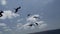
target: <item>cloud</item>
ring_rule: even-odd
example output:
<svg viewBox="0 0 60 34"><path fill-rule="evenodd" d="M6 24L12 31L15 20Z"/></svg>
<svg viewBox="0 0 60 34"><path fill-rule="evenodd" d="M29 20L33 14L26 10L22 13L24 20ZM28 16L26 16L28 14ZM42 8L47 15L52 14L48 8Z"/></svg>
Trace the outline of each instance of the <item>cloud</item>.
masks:
<svg viewBox="0 0 60 34"><path fill-rule="evenodd" d="M38 19L36 20L36 18L33 18L34 16L39 17L39 15L33 15L27 18L27 23L23 24L23 23L17 23L16 27L15 27L16 29L14 30L11 29L9 26L6 25L6 26L2 27L4 29L4 31L13 31L15 34L16 32L21 32L22 33L24 32L24 33L28 33L28 32L35 32L38 31L38 28L39 30L42 30L47 27L47 24L44 21L38 21ZM34 24L33 26L27 26L31 24ZM34 20L30 19L32 17ZM35 23L38 23L38 26ZM19 20L20 21L20 20ZM32 20L32 21L31 20ZM31 22L30 21L31 21ZM33 21L34 21L34 22Z"/></svg>
<svg viewBox="0 0 60 34"><path fill-rule="evenodd" d="M17 25L17 29L23 31L27 30L26 31L28 30L31 31L33 30L34 32L34 29L43 29L47 27L47 25L44 21L40 21L36 18L33 18L34 16L39 17L39 15L35 14L37 15L33 15L29 17L25 20L27 20L27 23L23 24L19 23ZM35 24L32 26L27 26L31 24ZM36 24L34 23L38 23L38 27Z"/></svg>
<svg viewBox="0 0 60 34"><path fill-rule="evenodd" d="M33 16L38 17L40 16L36 14L37 15L33 15L27 18L27 21L32 22L36 22L37 20L38 19L34 18L35 17Z"/></svg>
<svg viewBox="0 0 60 34"><path fill-rule="evenodd" d="M47 26L47 24L41 24L39 28L42 29L46 28Z"/></svg>
<svg viewBox="0 0 60 34"><path fill-rule="evenodd" d="M23 24L19 23L17 25L17 29L20 30L27 30L31 28L28 26L30 23Z"/></svg>
<svg viewBox="0 0 60 34"><path fill-rule="evenodd" d="M6 24L4 23L0 23L0 26L6 26Z"/></svg>
<svg viewBox="0 0 60 34"><path fill-rule="evenodd" d="M7 5L6 0L1 0L1 4L4 5L6 5L6 3Z"/></svg>
<svg viewBox="0 0 60 34"><path fill-rule="evenodd" d="M0 19L7 19L5 18L11 19L15 17L18 17L20 15L15 13L14 13L10 10L5 10L7 11L3 11L5 12L1 14L4 16L0 17Z"/></svg>
<svg viewBox="0 0 60 34"><path fill-rule="evenodd" d="M3 27L4 30L2 31L11 31L13 30L7 27Z"/></svg>
<svg viewBox="0 0 60 34"><path fill-rule="evenodd" d="M27 24L23 25L25 30L26 29L34 29L38 28L41 29L46 27L47 25L48 24L44 23L44 21L40 21L35 23L38 23L38 27L37 25L33 23L35 25L31 26L27 26L31 24L32 23L25 23Z"/></svg>
<svg viewBox="0 0 60 34"><path fill-rule="evenodd" d="M34 29L34 26L27 26L31 24L32 23L27 23L23 25L23 29L27 30Z"/></svg>
<svg viewBox="0 0 60 34"><path fill-rule="evenodd" d="M17 23L18 26L16 30L17 31L22 33L25 32L23 33L28 33L37 32L39 29L39 31L44 29L48 26L47 25L44 21L40 21L36 23L40 24L38 26L35 24L32 26L27 26L31 24L31 23L22 24L18 25Z"/></svg>
<svg viewBox="0 0 60 34"><path fill-rule="evenodd" d="M31 16L27 18L26 17L27 23L24 24L20 23L17 24L17 30L16 28L17 31L26 33L31 32L35 32L39 30L39 31L45 29L47 27L47 23L46 25L45 21L41 21L35 18L33 18L34 16L39 17L41 15L36 14ZM27 26L31 24L35 24L32 26ZM38 23L38 25L37 25L34 23Z"/></svg>
<svg viewBox="0 0 60 34"><path fill-rule="evenodd" d="M7 26L8 25L4 23L0 23L0 27L4 30L2 31L12 31L12 29L11 29Z"/></svg>
<svg viewBox="0 0 60 34"><path fill-rule="evenodd" d="M38 27L39 29L43 29L47 27L47 24L43 21L38 21L40 22L35 22L39 24Z"/></svg>
<svg viewBox="0 0 60 34"><path fill-rule="evenodd" d="M19 22L23 20L24 19L18 19L17 22Z"/></svg>
<svg viewBox="0 0 60 34"><path fill-rule="evenodd" d="M19 29L22 25L22 23L17 23L16 27Z"/></svg>

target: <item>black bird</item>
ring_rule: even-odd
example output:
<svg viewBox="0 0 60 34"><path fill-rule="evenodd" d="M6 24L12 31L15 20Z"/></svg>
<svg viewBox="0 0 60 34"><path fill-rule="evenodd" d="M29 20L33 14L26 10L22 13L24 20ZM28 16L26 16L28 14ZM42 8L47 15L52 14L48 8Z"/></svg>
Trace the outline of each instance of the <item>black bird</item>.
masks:
<svg viewBox="0 0 60 34"><path fill-rule="evenodd" d="M15 9L15 13L17 13L20 8L21 10L21 7L19 7Z"/></svg>
<svg viewBox="0 0 60 34"><path fill-rule="evenodd" d="M33 26L35 24L29 24L31 25L27 25L29 26Z"/></svg>
<svg viewBox="0 0 60 34"><path fill-rule="evenodd" d="M0 11L0 17L4 16L1 14L5 12L2 11Z"/></svg>
<svg viewBox="0 0 60 34"><path fill-rule="evenodd" d="M35 16L32 18L36 18L40 19L41 18Z"/></svg>
<svg viewBox="0 0 60 34"><path fill-rule="evenodd" d="M37 25L38 25L38 23L34 23Z"/></svg>
<svg viewBox="0 0 60 34"><path fill-rule="evenodd" d="M28 16L32 15L30 14L26 15Z"/></svg>

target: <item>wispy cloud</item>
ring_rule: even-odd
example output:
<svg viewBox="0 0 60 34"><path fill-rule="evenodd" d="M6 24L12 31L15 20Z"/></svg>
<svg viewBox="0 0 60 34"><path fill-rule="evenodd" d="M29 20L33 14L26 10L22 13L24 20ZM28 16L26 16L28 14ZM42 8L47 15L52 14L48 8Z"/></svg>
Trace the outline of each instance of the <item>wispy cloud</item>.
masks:
<svg viewBox="0 0 60 34"><path fill-rule="evenodd" d="M11 19L15 17L21 16L20 15L15 13L10 10L5 10L7 11L3 11L5 12L1 14L4 16L0 17L0 19L7 19L5 18Z"/></svg>
<svg viewBox="0 0 60 34"><path fill-rule="evenodd" d="M10 29L10 28L6 26L7 27L3 27L4 30L2 30L6 32L7 31L12 31L12 29Z"/></svg>
<svg viewBox="0 0 60 34"><path fill-rule="evenodd" d="M17 23L16 27L17 27L18 30L22 25L22 23Z"/></svg>
<svg viewBox="0 0 60 34"><path fill-rule="evenodd" d="M38 23L38 27L35 23L34 25L35 26L27 26L31 24L32 23L27 23L19 27L21 28L18 29L23 29L28 30L37 29L35 28L41 29L47 27L47 24L42 21L38 21L40 22L35 22ZM21 24L20 23L20 25L21 25Z"/></svg>
<svg viewBox="0 0 60 34"><path fill-rule="evenodd" d="M27 23L25 24L18 23L17 26L17 31L21 31L19 32L23 31L27 32L28 31L29 32L33 30L34 32L36 30L37 32L37 29L41 30L47 27L47 24L43 21L38 21L38 19L32 17L35 17L33 16L39 17L39 15L33 15L27 18ZM27 26L31 24L35 24L32 26ZM38 27L36 24L34 23L38 23Z"/></svg>
<svg viewBox="0 0 60 34"><path fill-rule="evenodd" d="M39 17L39 15L35 14L37 15L33 15L27 18L27 21L34 22L38 21L37 20L37 19L33 17Z"/></svg>
<svg viewBox="0 0 60 34"><path fill-rule="evenodd" d="M8 25L4 23L0 23L0 27L5 30L2 31L12 31L12 29L11 29L7 26Z"/></svg>
<svg viewBox="0 0 60 34"><path fill-rule="evenodd" d="M43 21L38 21L38 19L34 18L33 17L34 16L39 17L41 15L33 15L31 16L26 19L27 21L28 22L24 24L22 23L17 23L16 28L15 26L15 30L13 30L8 26L4 23L1 23L0 25L5 27L1 27L5 30L2 31L10 31L12 33L13 32L15 34L17 32L19 32L24 33L22 32L26 33L30 32L34 32L39 31L36 29L42 30L47 27L47 24ZM31 24L34 24L33 26L27 26ZM38 23L38 25L37 25L34 23ZM32 19L28 19L30 18L32 17L32 18ZM33 18L34 20L32 20ZM20 21L20 20L19 19L19 21ZM30 21L31 20L33 21Z"/></svg>
<svg viewBox="0 0 60 34"><path fill-rule="evenodd" d="M23 20L23 18L19 19L16 21L19 22Z"/></svg>
<svg viewBox="0 0 60 34"><path fill-rule="evenodd" d="M7 3L7 1L5 0L1 0L1 4L3 5L6 5Z"/></svg>
<svg viewBox="0 0 60 34"><path fill-rule="evenodd" d="M6 24L4 23L0 23L0 26L6 26Z"/></svg>

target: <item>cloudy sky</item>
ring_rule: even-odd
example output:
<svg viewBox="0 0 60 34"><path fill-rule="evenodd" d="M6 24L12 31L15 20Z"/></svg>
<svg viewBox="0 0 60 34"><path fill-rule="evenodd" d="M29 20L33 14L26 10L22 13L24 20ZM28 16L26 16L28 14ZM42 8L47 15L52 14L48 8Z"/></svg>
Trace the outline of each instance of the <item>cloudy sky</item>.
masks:
<svg viewBox="0 0 60 34"><path fill-rule="evenodd" d="M60 0L0 0L0 10L3 10L5 12L1 14L3 14L2 18L1 16L0 19L0 33L3 34L9 34L7 33L12 34L17 34L21 33L22 34L34 32L42 31L56 29L60 29L60 14L59 16L60 12ZM21 9L16 13L14 13L15 10L14 9L18 7L21 6ZM31 27L27 25L31 24L32 23L32 24L37 23L40 25L36 26L36 24L33 26ZM32 18L35 16L40 18L41 19ZM31 14L31 16L27 17L27 14Z"/></svg>

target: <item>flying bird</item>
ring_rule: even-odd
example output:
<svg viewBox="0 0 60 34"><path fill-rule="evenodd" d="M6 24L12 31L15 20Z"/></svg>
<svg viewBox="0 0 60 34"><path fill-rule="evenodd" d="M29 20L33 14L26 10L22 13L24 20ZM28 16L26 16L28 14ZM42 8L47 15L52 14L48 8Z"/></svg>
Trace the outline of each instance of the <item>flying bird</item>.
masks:
<svg viewBox="0 0 60 34"><path fill-rule="evenodd" d="M17 7L15 10L15 13L17 13L20 8L21 10L21 7Z"/></svg>
<svg viewBox="0 0 60 34"><path fill-rule="evenodd" d="M35 16L32 18L36 18L40 19L41 18Z"/></svg>
<svg viewBox="0 0 60 34"><path fill-rule="evenodd" d="M29 24L31 25L27 25L29 26L33 26L35 24Z"/></svg>
<svg viewBox="0 0 60 34"><path fill-rule="evenodd" d="M34 23L37 25L38 25L38 23Z"/></svg>
<svg viewBox="0 0 60 34"><path fill-rule="evenodd" d="M30 14L26 15L28 16L32 15Z"/></svg>
<svg viewBox="0 0 60 34"><path fill-rule="evenodd" d="M2 11L0 11L0 17L4 16L1 14L5 12Z"/></svg>

